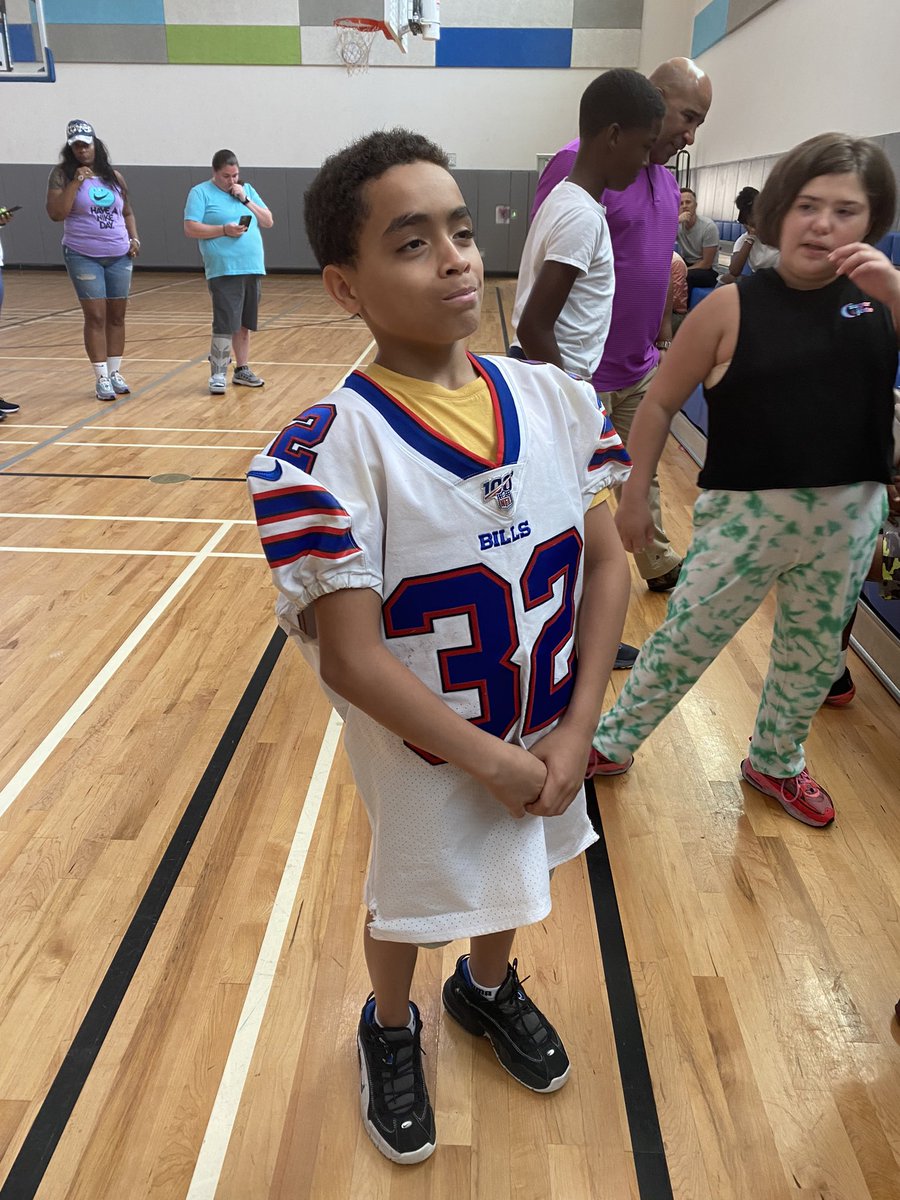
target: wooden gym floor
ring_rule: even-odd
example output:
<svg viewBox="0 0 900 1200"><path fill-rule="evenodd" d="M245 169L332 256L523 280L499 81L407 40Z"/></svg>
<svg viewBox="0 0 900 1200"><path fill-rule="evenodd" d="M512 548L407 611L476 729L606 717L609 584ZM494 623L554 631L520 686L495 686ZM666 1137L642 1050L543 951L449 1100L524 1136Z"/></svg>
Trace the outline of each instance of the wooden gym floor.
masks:
<svg viewBox="0 0 900 1200"><path fill-rule="evenodd" d="M299 657L274 631L272 590L253 529L243 476L250 457L273 433L373 352L366 329L334 312L315 278L269 278L251 360L267 387L206 394L209 300L200 276L139 273L129 309L125 372L134 393L113 405L97 405L81 341L81 317L64 274L8 272L0 345L1 392L23 408L0 427L0 593L4 620L0 648L0 1200L345 1200L596 1200L895 1200L900 1193L900 1035L891 1014L900 989L900 709L859 661L855 705L818 716L808 745L811 767L835 796L839 820L828 832L804 828L738 780L765 664L771 612L766 606L646 745L630 774L597 787L605 841L557 873L552 917L522 932L516 946L521 972L566 1039L575 1066L568 1087L548 1098L517 1088L489 1052L440 1016L438 990L460 947L421 953L415 992L425 1019L426 1068L438 1124L439 1150L420 1168L395 1168L378 1154L360 1127L354 1030L367 988L360 936L368 831L340 745L340 727ZM673 441L661 466L669 532L679 549L687 545L696 468ZM499 296L509 316L513 284L489 281L477 350L503 351ZM665 609L635 578L625 637L640 644Z"/></svg>

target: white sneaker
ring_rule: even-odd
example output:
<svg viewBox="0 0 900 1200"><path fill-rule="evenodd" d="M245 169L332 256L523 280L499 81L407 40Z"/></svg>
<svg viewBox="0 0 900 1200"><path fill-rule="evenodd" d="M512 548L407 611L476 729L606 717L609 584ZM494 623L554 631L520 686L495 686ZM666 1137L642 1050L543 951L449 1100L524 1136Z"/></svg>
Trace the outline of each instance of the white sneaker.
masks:
<svg viewBox="0 0 900 1200"><path fill-rule="evenodd" d="M117 395L121 395L130 394L130 389L120 372L114 371L110 373L109 381L114 391Z"/></svg>
<svg viewBox="0 0 900 1200"><path fill-rule="evenodd" d="M95 392L97 399L101 401L114 401L116 398L116 394L109 377L104 375L97 378Z"/></svg>
<svg viewBox="0 0 900 1200"><path fill-rule="evenodd" d="M226 390L226 377L224 373L211 375L208 382L209 393L215 395L224 395Z"/></svg>

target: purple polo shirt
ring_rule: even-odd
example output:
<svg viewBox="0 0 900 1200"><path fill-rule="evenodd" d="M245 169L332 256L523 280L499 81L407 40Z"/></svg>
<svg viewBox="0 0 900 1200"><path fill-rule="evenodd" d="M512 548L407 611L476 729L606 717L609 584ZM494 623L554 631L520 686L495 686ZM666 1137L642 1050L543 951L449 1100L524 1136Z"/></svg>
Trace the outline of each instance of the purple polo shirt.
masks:
<svg viewBox="0 0 900 1200"><path fill-rule="evenodd" d="M592 379L597 391L615 391L634 385L656 365L660 356L655 347L667 295L674 246L678 230L679 188L673 174L663 165L652 164L642 170L635 182L623 191L606 190L602 196L613 247L616 281L611 324L602 359ZM556 184L569 175L580 143L577 139L558 151L539 178L531 218Z"/></svg>

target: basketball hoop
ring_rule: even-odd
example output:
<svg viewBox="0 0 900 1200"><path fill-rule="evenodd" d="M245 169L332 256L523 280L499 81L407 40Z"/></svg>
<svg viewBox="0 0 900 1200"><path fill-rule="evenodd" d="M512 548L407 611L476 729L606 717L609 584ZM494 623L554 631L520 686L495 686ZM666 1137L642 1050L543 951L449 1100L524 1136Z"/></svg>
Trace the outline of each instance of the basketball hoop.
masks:
<svg viewBox="0 0 900 1200"><path fill-rule="evenodd" d="M338 29L338 52L349 74L367 72L369 64L369 54L376 34L380 31L387 37L390 37L383 22L373 19L361 17L342 17L334 20L333 25Z"/></svg>

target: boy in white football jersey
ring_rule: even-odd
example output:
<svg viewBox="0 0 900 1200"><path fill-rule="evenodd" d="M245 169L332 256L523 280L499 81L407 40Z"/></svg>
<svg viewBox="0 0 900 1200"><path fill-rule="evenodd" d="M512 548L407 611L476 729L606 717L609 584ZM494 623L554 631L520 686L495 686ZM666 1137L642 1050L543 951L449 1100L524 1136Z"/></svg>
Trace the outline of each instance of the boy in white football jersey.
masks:
<svg viewBox="0 0 900 1200"><path fill-rule="evenodd" d="M548 1093L565 1083L570 1065L558 1033L525 994L509 959L516 926L542 920L550 910L550 872L594 842L581 784L624 617L629 589L627 564L604 495L628 474L628 458L589 385L571 378L555 366L468 355L465 340L478 328L484 276L470 216L441 150L416 133L394 130L371 134L327 160L305 197L307 231L329 293L346 312L362 317L378 344L375 361L301 414L253 461L249 478L260 534L278 589L280 622L300 643L345 719L345 744L372 828L364 947L373 990L358 1022L362 1114L368 1134L383 1153L400 1164L422 1161L435 1149L434 1119L421 1067L421 1019L409 995L418 946L472 939L442 993L447 1012L472 1034L488 1036L501 1064L526 1087Z"/></svg>

